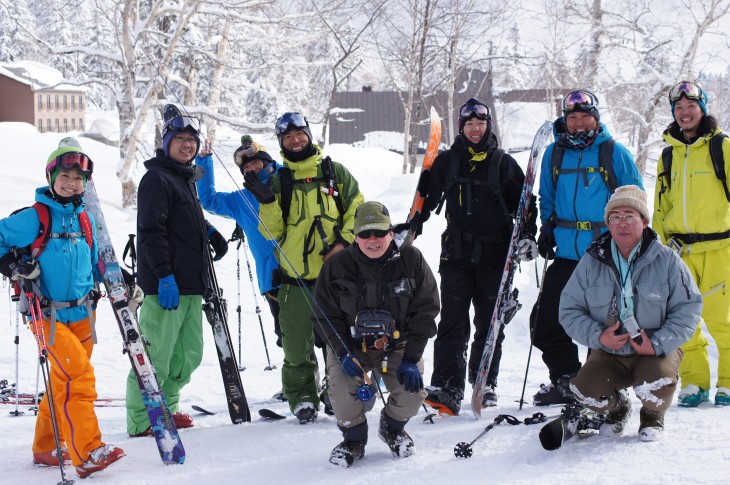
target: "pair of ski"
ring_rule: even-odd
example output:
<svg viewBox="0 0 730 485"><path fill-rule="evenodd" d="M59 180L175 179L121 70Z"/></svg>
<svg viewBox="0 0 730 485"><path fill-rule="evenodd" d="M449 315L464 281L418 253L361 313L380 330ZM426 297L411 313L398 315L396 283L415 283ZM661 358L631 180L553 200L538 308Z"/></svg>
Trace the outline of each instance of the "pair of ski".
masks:
<svg viewBox="0 0 730 485"><path fill-rule="evenodd" d="M483 350L472 393L472 411L476 418L480 420L487 375L493 358L497 337L501 329L521 306L517 299L518 291L513 285L514 274L519 262L516 256L517 244L523 234L532 197L538 161L542 152L548 144L552 135L552 122L546 121L537 132L532 143L519 203L515 216L514 224L502 278L497 295L497 299L491 320L487 340ZM438 152L441 135L441 121L435 110L431 108L431 123L429 140L421 174L429 172ZM421 214L426 195L423 191L427 188L418 186L415 194L408 220L412 221ZM415 228L410 227L405 238L406 244L415 238Z"/></svg>
<svg viewBox="0 0 730 485"><path fill-rule="evenodd" d="M106 296L110 302L123 339L124 351L128 356L138 384L161 459L166 464L182 464L185 460L185 451L165 396L158 381L154 366L148 354L146 340L139 330L136 314L129 309L129 295L103 214L94 182L91 178L86 185L84 196L86 209L94 219L97 235L98 269L106 289ZM213 331L232 422L237 423L251 420L227 325L226 306L216 279L212 259L206 251L208 265L207 278L208 293L205 297L205 312ZM82 148L74 138L63 138L58 147Z"/></svg>
<svg viewBox="0 0 730 485"><path fill-rule="evenodd" d="M258 413L262 418L270 420L283 420L287 417L267 408L263 408L258 411ZM204 415L211 416L216 414L216 412L208 410L197 405L192 405L192 409Z"/></svg>

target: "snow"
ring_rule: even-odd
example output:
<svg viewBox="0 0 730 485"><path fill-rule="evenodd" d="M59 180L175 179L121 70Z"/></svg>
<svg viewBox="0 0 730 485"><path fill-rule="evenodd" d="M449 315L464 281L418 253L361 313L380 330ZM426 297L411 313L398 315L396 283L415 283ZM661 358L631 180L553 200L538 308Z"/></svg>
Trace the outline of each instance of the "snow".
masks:
<svg viewBox="0 0 730 485"><path fill-rule="evenodd" d="M347 471L328 463L329 452L342 440L334 419L321 413L317 422L303 427L290 416L285 421L267 422L257 416L262 403L280 389L281 350L274 345L273 322L263 301L259 298L268 348L275 371L264 371L267 363L251 290L244 266L240 290L242 313L242 378L254 418L250 424L232 425L229 420L211 330L203 329L206 340L203 362L182 394L181 406L195 418L195 428L180 431L187 453L185 465L163 466L152 438L128 438L123 407L97 407L103 440L125 449L127 457L92 478L98 484L216 483L233 480L239 483L357 483L371 479L393 483L499 483L522 484L583 483L725 483L730 456L728 410L706 403L695 409L683 409L673 405L667 414L663 442L643 443L637 439L639 400L630 392L635 410L623 436L575 439L557 452L543 451L538 440L539 425L511 426L503 421L473 444L474 456L467 460L454 457L454 445L474 440L500 412L523 419L538 411L554 417L560 408L518 407L530 347L528 316L537 296L536 274L542 272L543 260L524 265L515 278L523 308L507 327L499 383L499 406L482 411L482 421L472 418L468 391L460 417L435 419L435 424L423 423L423 411L406 426L416 443L416 456L395 460L376 434L381 401L367 416L371 425L365 459ZM15 209L32 204L33 189L43 184L45 160L63 135L37 133L16 124L1 123L0 143L4 148L4 172L0 182L0 213L3 217ZM405 220L418 175L400 175L402 158L386 150L332 145L325 152L351 169L367 199L385 202L395 220ZM8 414L15 406L0 405L0 465L4 483L57 483L61 477L57 469L37 468L30 463L34 424L32 412L16 418ZM96 163L94 178L118 256L135 228L136 212L121 208L121 188L115 176L119 150L82 137L80 143ZM123 398L130 361L121 352L121 338L109 305L102 301L97 316L98 343L93 355L99 396ZM36 379L36 348L30 332L21 323L19 345L15 346L16 314L7 296L0 296L0 378L15 382L16 350L19 354L19 385L21 392L34 392ZM216 264L220 284L228 299L230 331L238 354L236 250L233 245L224 259ZM445 223L442 216L432 216L416 243L436 270ZM242 181L231 160L229 147L222 146L220 155L233 179L216 163L217 187L232 191ZM548 375L536 349L532 353L525 395L528 402ZM531 134L546 116L536 114L519 127L521 138L512 145L530 145ZM210 215L210 219L224 235L232 234L233 222ZM426 383L432 371L432 340L425 353ZM275 139L255 137L278 159ZM190 410L194 403L217 413L205 417ZM714 383L717 354L711 345L710 355ZM288 415L286 403L268 406ZM522 165L526 162L527 152L514 155ZM645 177L648 191L653 192L653 178ZM67 469L69 478L78 479L72 469Z"/></svg>

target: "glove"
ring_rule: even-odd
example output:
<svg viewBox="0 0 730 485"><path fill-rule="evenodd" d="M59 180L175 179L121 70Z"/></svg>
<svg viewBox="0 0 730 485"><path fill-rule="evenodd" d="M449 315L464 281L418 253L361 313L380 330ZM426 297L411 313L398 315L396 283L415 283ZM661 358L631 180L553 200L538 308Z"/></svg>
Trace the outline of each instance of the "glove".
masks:
<svg viewBox="0 0 730 485"><path fill-rule="evenodd" d="M244 187L251 192L260 203L265 204L271 203L275 201L275 197L272 188L272 180L270 177L268 182L265 184L259 179L257 174L250 170L244 177Z"/></svg>
<svg viewBox="0 0 730 485"><path fill-rule="evenodd" d="M340 356L340 360L342 368L346 375L353 377L363 377L363 371L361 367L356 363L355 358L351 354L347 353Z"/></svg>
<svg viewBox="0 0 730 485"><path fill-rule="evenodd" d="M211 226L208 232L208 242L213 249L215 254L213 260L214 261L218 261L224 257L228 250L228 244L225 238L215 228Z"/></svg>
<svg viewBox="0 0 730 485"><path fill-rule="evenodd" d="M158 303L163 309L170 310L177 309L179 304L179 291L173 274L160 278L158 286Z"/></svg>
<svg viewBox="0 0 730 485"><path fill-rule="evenodd" d="M527 234L517 242L516 251L516 257L518 261L527 262L531 261L537 257L538 253L538 248L533 235Z"/></svg>
<svg viewBox="0 0 730 485"><path fill-rule="evenodd" d="M537 243L538 252L542 258L550 260L555 258L555 253L553 249L556 245L556 243L552 228L548 229L541 227L540 234Z"/></svg>
<svg viewBox="0 0 730 485"><path fill-rule="evenodd" d="M396 371L396 375L399 383L403 385L406 391L413 393L420 391L423 387L423 378L416 364L404 360Z"/></svg>
<svg viewBox="0 0 730 485"><path fill-rule="evenodd" d="M41 271L37 261L35 260L27 260L16 264L12 269L11 281L18 281L21 279L30 280L34 280L39 276Z"/></svg>

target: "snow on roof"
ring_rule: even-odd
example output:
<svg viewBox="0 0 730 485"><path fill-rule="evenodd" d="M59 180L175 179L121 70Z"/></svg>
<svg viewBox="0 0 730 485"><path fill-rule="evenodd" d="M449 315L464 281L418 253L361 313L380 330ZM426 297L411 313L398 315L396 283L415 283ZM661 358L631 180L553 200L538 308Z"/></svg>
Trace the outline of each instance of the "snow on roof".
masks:
<svg viewBox="0 0 730 485"><path fill-rule="evenodd" d="M20 61L13 63L0 63L0 74L19 82L30 86L33 91L48 89L70 91L85 92L86 88L66 83L61 72L54 68L41 63L30 61Z"/></svg>

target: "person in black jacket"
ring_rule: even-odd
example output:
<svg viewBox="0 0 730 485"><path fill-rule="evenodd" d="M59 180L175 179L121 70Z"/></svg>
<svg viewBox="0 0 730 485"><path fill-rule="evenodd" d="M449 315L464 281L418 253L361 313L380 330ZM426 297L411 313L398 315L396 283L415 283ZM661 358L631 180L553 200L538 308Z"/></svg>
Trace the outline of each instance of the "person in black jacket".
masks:
<svg viewBox="0 0 730 485"><path fill-rule="evenodd" d="M227 252L226 239L205 220L195 187L195 167L192 163L200 147L198 119L183 116L173 110L177 115L165 120L162 147L157 150L155 157L145 162L147 170L139 184L137 229L138 261L137 284L146 295L140 311L139 324L141 331L149 342L148 351L177 427L186 428L194 426L188 414L179 411L180 390L190 381L192 373L201 363L203 346L202 325L202 298L206 291L208 244L212 246L217 261ZM126 401L127 409L127 427L129 435L135 437L152 435L150 424L134 373L130 372L127 383Z"/></svg>
<svg viewBox="0 0 730 485"><path fill-rule="evenodd" d="M369 372L382 379L390 393L380 418L379 436L389 447L394 457L406 458L415 452L413 441L404 428L409 419L416 415L426 395L423 386L423 353L428 340L436 334L435 318L438 313L438 291L435 277L420 251L411 245L398 247L394 243L390 215L380 202L370 201L358 206L354 220L355 244L335 254L325 264L316 282L316 299L319 309L314 318L314 327L327 346L327 368L329 379L329 393L338 426L345 439L331 452L330 463L345 467L362 458L369 437L365 402L358 398L358 390Z"/></svg>
<svg viewBox="0 0 730 485"><path fill-rule="evenodd" d="M471 98L459 110L459 135L450 148L437 156L430 173L425 172L419 185L428 187L422 220L415 224L421 225L435 208L438 215L445 201L447 226L441 237L440 273L441 277L441 317L434 346L434 368L426 402L441 412L452 415L459 414L467 375L470 383L474 382L488 334L497 294L502 277L516 210L519 204L524 178L523 172L515 160L498 147L496 136L491 132L491 118L489 108L477 99ZM499 330L482 406L496 405L496 389L504 332ZM517 253L520 260L529 261L538 254L534 240L536 215L534 197L530 206L524 239L520 241ZM466 354L470 333L469 309L473 303L475 314L474 321L475 333L467 368Z"/></svg>

